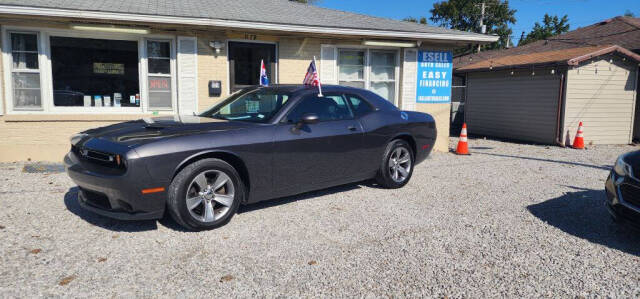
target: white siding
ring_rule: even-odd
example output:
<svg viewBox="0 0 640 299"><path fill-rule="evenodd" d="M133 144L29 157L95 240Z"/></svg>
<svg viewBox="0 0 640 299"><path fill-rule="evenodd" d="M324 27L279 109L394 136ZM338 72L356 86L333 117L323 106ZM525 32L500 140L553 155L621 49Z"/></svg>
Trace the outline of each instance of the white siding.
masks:
<svg viewBox="0 0 640 299"><path fill-rule="evenodd" d="M467 100L465 104L465 114L469 133L482 136L488 136L549 144L554 144L556 138L558 101L561 77L556 70L552 75L550 70L537 70L534 76L532 71L518 71L512 75L510 71L503 71L472 73L468 74L467 91Z"/></svg>
<svg viewBox="0 0 640 299"><path fill-rule="evenodd" d="M402 68L403 68L402 86L401 91L402 103L401 110L416 110L416 99L417 77L417 49L404 49L403 62Z"/></svg>
<svg viewBox="0 0 640 299"><path fill-rule="evenodd" d="M573 142L579 122L584 122L584 129L585 143L602 144L627 144L631 142L633 127L635 84L636 76L634 66L622 62L621 58L609 56L592 61L568 70L564 126L564 140Z"/></svg>
<svg viewBox="0 0 640 299"><path fill-rule="evenodd" d="M179 114L190 115L198 111L197 96L197 42L195 37L178 37L178 52L177 56L178 72L178 110Z"/></svg>

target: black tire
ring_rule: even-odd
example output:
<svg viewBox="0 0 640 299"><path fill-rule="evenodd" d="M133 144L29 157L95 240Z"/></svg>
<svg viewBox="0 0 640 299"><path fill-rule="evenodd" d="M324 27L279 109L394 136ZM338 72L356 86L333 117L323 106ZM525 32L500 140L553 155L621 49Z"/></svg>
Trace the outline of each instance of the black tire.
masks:
<svg viewBox="0 0 640 299"><path fill-rule="evenodd" d="M376 181L381 187L389 189L395 189L400 188L407 184L412 176L415 160L413 151L410 145L405 140L397 139L389 143L381 160L380 167L376 176ZM401 180L394 179L393 175L393 171L390 165L390 161L395 152L397 151L406 152L409 158L409 165L407 175Z"/></svg>
<svg viewBox="0 0 640 299"><path fill-rule="evenodd" d="M209 158L207 159L199 160L187 166L178 173L173 180L169 188L167 203L167 207L172 217L177 223L190 230L198 231L214 229L222 226L228 223L237 211L240 204L244 199L245 189L244 185L238 173L232 165L222 160L218 159ZM221 172L227 175L233 185L234 190L233 201L221 218L208 222L202 221L195 218L187 207L187 192L193 192L193 190L189 190L197 176L206 172ZM204 200L202 204L202 209L204 209Z"/></svg>

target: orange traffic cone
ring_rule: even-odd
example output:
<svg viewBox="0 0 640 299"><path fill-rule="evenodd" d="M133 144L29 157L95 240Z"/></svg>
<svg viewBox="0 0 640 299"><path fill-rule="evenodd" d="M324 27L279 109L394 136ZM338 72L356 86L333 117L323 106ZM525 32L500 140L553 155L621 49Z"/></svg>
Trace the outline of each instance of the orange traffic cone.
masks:
<svg viewBox="0 0 640 299"><path fill-rule="evenodd" d="M469 151L468 150L467 129L466 123L464 123L461 132L460 137L455 153L459 155L470 155Z"/></svg>
<svg viewBox="0 0 640 299"><path fill-rule="evenodd" d="M580 121L579 126L573 144L573 148L576 149L583 149L585 148L584 144L583 129L583 123L581 122Z"/></svg>

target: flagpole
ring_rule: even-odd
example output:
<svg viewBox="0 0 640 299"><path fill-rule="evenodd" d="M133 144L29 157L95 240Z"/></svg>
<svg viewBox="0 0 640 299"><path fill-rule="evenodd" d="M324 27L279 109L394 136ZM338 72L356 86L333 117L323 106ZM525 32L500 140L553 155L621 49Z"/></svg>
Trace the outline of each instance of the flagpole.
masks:
<svg viewBox="0 0 640 299"><path fill-rule="evenodd" d="M313 57L314 65L316 68L316 70L318 78L318 82L319 92L318 96L321 97L323 97L321 85L321 78L320 78L318 66L316 62L316 59L315 54Z"/></svg>
<svg viewBox="0 0 640 299"><path fill-rule="evenodd" d="M261 86L262 84L262 71L263 61L261 58L261 64L260 68L259 75L258 85Z"/></svg>

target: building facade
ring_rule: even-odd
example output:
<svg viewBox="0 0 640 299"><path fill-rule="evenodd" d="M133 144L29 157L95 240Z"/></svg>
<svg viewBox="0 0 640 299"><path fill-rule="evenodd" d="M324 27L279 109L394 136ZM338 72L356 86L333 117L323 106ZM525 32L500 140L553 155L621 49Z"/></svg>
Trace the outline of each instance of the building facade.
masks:
<svg viewBox="0 0 640 299"><path fill-rule="evenodd" d="M0 17L2 60L2 80L0 102L0 162L27 160L59 161L68 149L68 136L87 129L155 115L197 113L217 103L236 90L258 83L260 62L265 61L271 84L300 84L311 60L317 58L322 83L356 86L372 90L403 109L429 112L436 118L439 131L448 132L450 103L432 104L416 104L417 56L420 50L446 51L459 44L492 42L496 37L460 32L318 8L282 0L275 0L265 6L264 1L242 0L247 9L227 12L235 20L194 8L186 12L178 10L162 11L161 1L153 2L158 7L121 7L126 1L109 2L93 1L99 8L83 8L87 1L68 1L63 5L34 0L17 5L0 2ZM271 5L283 11L294 9L301 12L300 23L294 19L285 24L269 22ZM308 11L322 17L323 24L305 24ZM439 150L447 150L446 133L435 146ZM237 2L212 0L212 4L225 5ZM183 1L186 7L198 1Z"/></svg>

